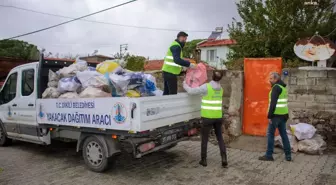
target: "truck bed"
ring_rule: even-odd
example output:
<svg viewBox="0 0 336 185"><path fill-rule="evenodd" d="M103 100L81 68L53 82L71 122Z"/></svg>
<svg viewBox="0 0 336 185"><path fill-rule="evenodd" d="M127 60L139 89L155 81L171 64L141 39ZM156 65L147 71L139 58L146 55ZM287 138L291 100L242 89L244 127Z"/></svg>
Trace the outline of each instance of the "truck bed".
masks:
<svg viewBox="0 0 336 185"><path fill-rule="evenodd" d="M120 97L84 99L38 99L36 105L37 122L41 125L45 124L49 125L64 126L69 126L85 128L97 128L107 130L116 130L132 132L139 132L151 130L162 127L171 125L200 117L201 96L190 96L185 93L180 93L182 94L167 96L145 97L136 98Z"/></svg>

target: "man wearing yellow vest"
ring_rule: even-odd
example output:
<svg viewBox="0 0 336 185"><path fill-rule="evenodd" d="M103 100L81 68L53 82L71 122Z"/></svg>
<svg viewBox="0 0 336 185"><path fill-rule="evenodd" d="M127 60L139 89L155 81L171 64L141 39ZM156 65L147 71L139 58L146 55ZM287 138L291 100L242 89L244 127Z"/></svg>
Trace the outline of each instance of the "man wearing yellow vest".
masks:
<svg viewBox="0 0 336 185"><path fill-rule="evenodd" d="M164 91L163 95L170 95L177 94L178 86L177 76L180 75L181 71L182 71L182 67L195 67L195 65L186 60L183 60L183 48L187 40L188 34L184 32L179 32L177 36L177 39L173 42L169 48L167 53L164 59L164 63L162 69L163 73L164 85Z"/></svg>
<svg viewBox="0 0 336 185"><path fill-rule="evenodd" d="M202 100L201 109L201 116L203 121L202 125L201 134L202 139L201 144L201 161L198 163L203 166L207 166L207 146L209 135L210 129L214 128L219 147L222 160L222 167L227 168L228 165L226 149L222 134L222 123L223 113L222 109L223 105L222 104L223 90L219 82L222 79L223 73L219 71L214 71L213 74L212 81L203 85L199 87L193 88L189 87L184 81L183 85L184 89L191 95L201 94L203 96Z"/></svg>
<svg viewBox="0 0 336 185"><path fill-rule="evenodd" d="M288 119L288 98L286 85L281 79L279 73L275 72L272 72L269 79L272 86L271 90L269 93L269 105L268 116L269 122L267 134L267 150L265 155L259 158L259 160L266 161L274 161L273 155L274 145L274 137L275 131L277 128L282 139L285 156L286 161L292 161L291 154L291 148L290 144L286 130L286 123Z"/></svg>

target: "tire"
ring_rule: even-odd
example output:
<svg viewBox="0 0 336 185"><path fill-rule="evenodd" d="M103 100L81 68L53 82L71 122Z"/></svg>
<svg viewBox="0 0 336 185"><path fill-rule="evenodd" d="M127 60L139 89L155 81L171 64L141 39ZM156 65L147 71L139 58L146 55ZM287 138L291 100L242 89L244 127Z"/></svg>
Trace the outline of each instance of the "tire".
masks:
<svg viewBox="0 0 336 185"><path fill-rule="evenodd" d="M95 137L91 136L85 140L85 141L83 145L82 152L84 160L86 165L91 171L98 172L103 172L109 169L110 165L110 160L106 155L106 150L100 140Z"/></svg>
<svg viewBox="0 0 336 185"><path fill-rule="evenodd" d="M0 122L0 146L8 146L12 144L12 140L8 138L7 138L5 130L4 130L2 125L1 124Z"/></svg>

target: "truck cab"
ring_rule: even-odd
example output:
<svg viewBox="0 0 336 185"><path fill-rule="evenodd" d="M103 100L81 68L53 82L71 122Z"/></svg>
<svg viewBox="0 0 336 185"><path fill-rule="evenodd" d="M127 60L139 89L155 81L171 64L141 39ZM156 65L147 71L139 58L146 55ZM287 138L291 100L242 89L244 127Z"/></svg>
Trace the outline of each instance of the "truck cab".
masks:
<svg viewBox="0 0 336 185"><path fill-rule="evenodd" d="M17 139L24 140L30 142L41 144L46 141L44 137L40 137L39 133L39 129L38 125L36 121L36 109L35 104L37 97L38 62L33 62L35 63L31 63L18 66L11 70L6 79L4 84L1 89L0 94L0 118L1 124L3 128L6 132L8 139Z"/></svg>

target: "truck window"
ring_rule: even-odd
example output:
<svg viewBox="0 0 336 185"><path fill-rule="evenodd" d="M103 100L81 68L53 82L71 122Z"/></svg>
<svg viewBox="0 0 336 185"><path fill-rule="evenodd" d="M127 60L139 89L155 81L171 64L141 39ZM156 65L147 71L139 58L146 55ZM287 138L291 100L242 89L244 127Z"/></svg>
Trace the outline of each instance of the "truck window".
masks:
<svg viewBox="0 0 336 185"><path fill-rule="evenodd" d="M9 77L3 88L1 92L1 100L0 104L5 104L13 100L16 96L17 77L17 73L12 73Z"/></svg>
<svg viewBox="0 0 336 185"><path fill-rule="evenodd" d="M30 69L26 70L23 70L22 73L22 81L21 92L22 96L28 96L32 94L34 90L34 69Z"/></svg>

